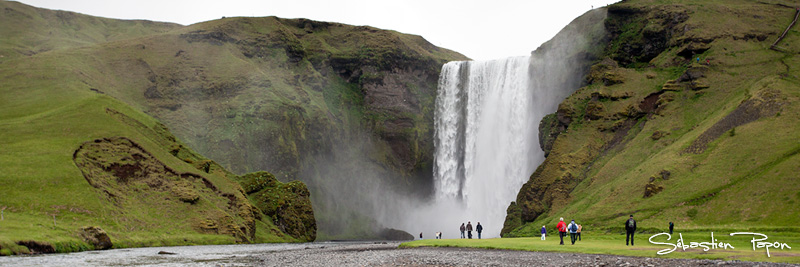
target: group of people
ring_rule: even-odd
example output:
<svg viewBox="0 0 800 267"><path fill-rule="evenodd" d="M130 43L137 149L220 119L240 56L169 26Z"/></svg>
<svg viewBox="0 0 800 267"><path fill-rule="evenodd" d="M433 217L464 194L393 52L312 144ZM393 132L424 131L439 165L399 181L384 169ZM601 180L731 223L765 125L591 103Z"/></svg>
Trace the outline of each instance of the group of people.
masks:
<svg viewBox="0 0 800 267"><path fill-rule="evenodd" d="M559 222L556 226L560 237L560 245L564 245L564 238L569 232L571 244L574 245L576 241L581 241L582 225L578 224L573 220L568 224L564 222L564 218L562 216ZM634 236L637 226L632 214L625 222L624 227L626 231L626 245L634 246ZM461 239L465 238L472 239L473 226L469 220L466 224L462 223L460 227ZM483 228L479 221L474 229L477 232L477 238L481 240L481 235ZM541 229L541 240L546 240L547 230L544 224ZM669 222L669 233L672 234L674 226L673 222ZM440 232L435 232L435 239L442 239L442 233ZM420 239L422 239L422 233L420 233Z"/></svg>
<svg viewBox="0 0 800 267"><path fill-rule="evenodd" d="M569 232L572 244L574 245L575 242L581 240L582 225L576 224L573 219L570 224L565 224L563 217L562 217L556 227L558 229L560 237L560 245L564 245L563 239L567 232ZM626 246L631 245L629 246L634 246L634 236L637 226L636 221L631 214L628 219L625 221L624 226L626 233ZM541 233L542 235L541 240L545 240L546 232L547 234L546 227L543 225L541 229ZM673 232L674 226L674 222L669 222L669 230L670 236Z"/></svg>
<svg viewBox="0 0 800 267"><path fill-rule="evenodd" d="M461 238L467 238L472 239L473 235L472 233L473 229L473 226L469 220L466 224L462 223L460 227ZM478 221L477 224L474 229L477 233L477 238L481 240L481 234L483 230L483 226ZM436 239L442 239L442 232L437 232L433 234ZM423 239L423 234L421 231L418 238ZM465 237L465 233L467 234Z"/></svg>
<svg viewBox="0 0 800 267"><path fill-rule="evenodd" d="M463 222L460 227L461 239L465 238L472 239L472 235L473 227L470 221L465 225ZM480 223L481 222L477 222L475 229L477 231L478 239L481 239L481 235L483 228ZM467 233L467 237L465 237L465 232Z"/></svg>
<svg viewBox="0 0 800 267"><path fill-rule="evenodd" d="M582 225L575 223L575 220L573 220L568 224L564 223L564 218L562 217L556 227L559 232L560 240L560 245L564 245L564 236L569 232L572 246L577 241L581 241L581 237ZM541 240L546 240L546 228L544 225L541 229L541 233L542 235Z"/></svg>

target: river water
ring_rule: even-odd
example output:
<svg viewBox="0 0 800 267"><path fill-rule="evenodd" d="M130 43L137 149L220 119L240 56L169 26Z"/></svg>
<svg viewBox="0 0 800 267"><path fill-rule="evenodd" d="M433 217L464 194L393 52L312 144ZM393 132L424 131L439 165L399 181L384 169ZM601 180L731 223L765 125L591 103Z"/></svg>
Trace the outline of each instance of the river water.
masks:
<svg viewBox="0 0 800 267"><path fill-rule="evenodd" d="M353 245L358 242L317 242L309 243L254 244L162 247L133 248L129 249L118 249L60 254L49 254L26 256L18 256L0 257L0 266L254 266L253 257L267 253L282 252L296 250L314 249ZM158 254L162 251L174 253L174 255Z"/></svg>

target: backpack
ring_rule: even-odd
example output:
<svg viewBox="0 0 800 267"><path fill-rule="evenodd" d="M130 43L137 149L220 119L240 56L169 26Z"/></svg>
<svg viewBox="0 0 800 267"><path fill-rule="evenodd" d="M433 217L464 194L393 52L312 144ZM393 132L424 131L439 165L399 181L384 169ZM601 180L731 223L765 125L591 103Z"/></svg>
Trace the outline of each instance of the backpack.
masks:
<svg viewBox="0 0 800 267"><path fill-rule="evenodd" d="M633 219L631 218L627 221L627 225L629 229L633 229L635 227L635 223Z"/></svg>
<svg viewBox="0 0 800 267"><path fill-rule="evenodd" d="M573 232L576 232L577 230L577 225L575 224L570 224L570 226L569 230Z"/></svg>

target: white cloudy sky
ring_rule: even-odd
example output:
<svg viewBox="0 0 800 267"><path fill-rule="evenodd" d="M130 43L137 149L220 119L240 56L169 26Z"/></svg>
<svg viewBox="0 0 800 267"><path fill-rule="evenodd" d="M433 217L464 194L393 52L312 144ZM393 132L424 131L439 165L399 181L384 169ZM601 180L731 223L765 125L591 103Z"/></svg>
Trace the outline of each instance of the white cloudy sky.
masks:
<svg viewBox="0 0 800 267"><path fill-rule="evenodd" d="M435 45L457 51L476 60L491 59L526 55L553 36L573 19L591 9L613 3L619 0L448 0L395 0L391 1L369 0L76 0L18 0L24 3L38 7L72 11L96 16L125 19L142 19L171 22L187 25L199 22L233 16L276 16L286 18L304 18L357 25L366 25L420 35Z"/></svg>

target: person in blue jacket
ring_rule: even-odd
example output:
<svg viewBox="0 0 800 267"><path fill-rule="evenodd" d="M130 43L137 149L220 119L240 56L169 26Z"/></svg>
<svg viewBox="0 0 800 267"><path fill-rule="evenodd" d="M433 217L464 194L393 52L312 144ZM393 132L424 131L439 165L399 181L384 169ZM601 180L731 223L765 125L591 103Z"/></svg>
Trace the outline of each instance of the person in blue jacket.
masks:
<svg viewBox="0 0 800 267"><path fill-rule="evenodd" d="M541 240L546 240L546 228L543 224L543 227L541 229Z"/></svg>

